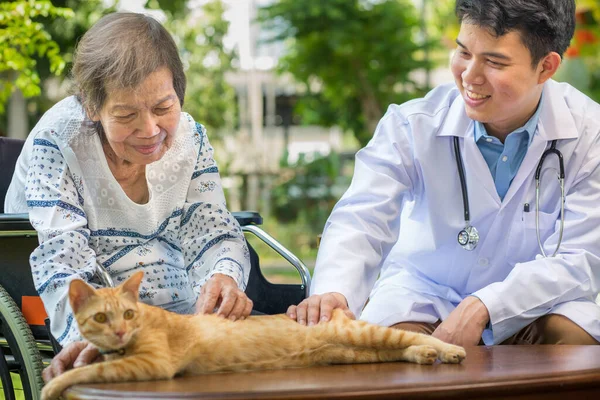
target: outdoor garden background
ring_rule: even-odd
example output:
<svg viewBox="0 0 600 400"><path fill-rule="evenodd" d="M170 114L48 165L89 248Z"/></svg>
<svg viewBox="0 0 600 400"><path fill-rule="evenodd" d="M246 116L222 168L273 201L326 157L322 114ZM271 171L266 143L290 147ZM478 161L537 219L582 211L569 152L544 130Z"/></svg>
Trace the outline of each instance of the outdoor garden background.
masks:
<svg viewBox="0 0 600 400"><path fill-rule="evenodd" d="M53 0L0 1L0 136L25 137L43 113L59 100L73 92L69 76L74 46L80 36L105 13L121 10L151 13L164 23L178 43L189 80L184 109L208 127L231 211L256 210L264 217L264 229L287 247L312 269L317 251L318 237L333 206L351 182L354 153L369 141L379 119L390 103L401 103L424 94L435 85L453 80L447 68L458 30L453 13L453 0ZM555 79L569 82L596 100L600 100L600 54L598 50L600 11L600 0L577 0L577 32ZM297 275L281 258L257 240L248 238L259 253L264 272L273 282L299 282Z"/></svg>

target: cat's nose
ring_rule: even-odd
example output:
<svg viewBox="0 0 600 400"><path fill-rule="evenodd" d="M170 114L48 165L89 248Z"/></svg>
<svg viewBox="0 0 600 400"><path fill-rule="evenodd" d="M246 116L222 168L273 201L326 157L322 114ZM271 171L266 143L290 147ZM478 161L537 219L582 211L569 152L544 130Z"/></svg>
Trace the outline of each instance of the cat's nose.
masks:
<svg viewBox="0 0 600 400"><path fill-rule="evenodd" d="M123 330L119 330L121 331L116 331L115 334L121 339L122 339L125 333L125 331Z"/></svg>

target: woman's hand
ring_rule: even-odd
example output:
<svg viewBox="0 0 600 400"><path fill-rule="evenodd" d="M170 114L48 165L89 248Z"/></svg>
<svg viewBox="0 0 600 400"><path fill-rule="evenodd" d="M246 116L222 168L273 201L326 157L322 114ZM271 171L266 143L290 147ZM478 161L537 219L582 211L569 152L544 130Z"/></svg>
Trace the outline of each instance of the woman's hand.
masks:
<svg viewBox="0 0 600 400"><path fill-rule="evenodd" d="M102 356L94 345L86 341L77 341L65 346L52 360L49 366L44 369L42 374L43 380L47 383L55 377L71 369L87 365L102 360Z"/></svg>
<svg viewBox="0 0 600 400"><path fill-rule="evenodd" d="M237 319L243 319L249 315L253 306L253 302L246 295L243 291L239 289L234 279L226 275L220 274L215 274L202 286L200 295L196 304L196 314L209 314L214 312L219 316L235 321ZM218 308L215 312L216 306Z"/></svg>

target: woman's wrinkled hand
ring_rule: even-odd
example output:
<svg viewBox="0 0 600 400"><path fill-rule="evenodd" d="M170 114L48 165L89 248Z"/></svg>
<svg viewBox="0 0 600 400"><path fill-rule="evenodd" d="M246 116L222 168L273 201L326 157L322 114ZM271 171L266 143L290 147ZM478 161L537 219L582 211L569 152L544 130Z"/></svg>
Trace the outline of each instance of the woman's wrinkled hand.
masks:
<svg viewBox="0 0 600 400"><path fill-rule="evenodd" d="M229 276L221 274L215 274L202 286L200 295L196 304L196 314L207 314L214 313L221 317L228 318L233 321L246 318L252 310L253 302L246 295L243 291L239 289L234 279Z"/></svg>
<svg viewBox="0 0 600 400"><path fill-rule="evenodd" d="M57 376L73 368L81 367L102 360L102 356L94 345L86 341L78 341L69 344L62 349L52 360L49 366L44 369L42 375L45 382L48 382Z"/></svg>

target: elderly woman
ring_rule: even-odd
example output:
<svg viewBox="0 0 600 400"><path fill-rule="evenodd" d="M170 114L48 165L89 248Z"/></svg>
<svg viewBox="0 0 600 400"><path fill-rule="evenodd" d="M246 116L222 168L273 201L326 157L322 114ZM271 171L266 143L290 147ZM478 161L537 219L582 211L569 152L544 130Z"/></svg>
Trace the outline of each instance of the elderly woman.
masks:
<svg viewBox="0 0 600 400"><path fill-rule="evenodd" d="M30 257L34 282L51 320L52 333L64 348L43 375L47 380L69 368L91 362L98 354L92 346L81 341L67 298L68 283L76 277L100 286L97 270L105 271L117 285L139 270L145 273L140 289L141 301L180 313L216 313L233 320L246 317L251 311L252 303L244 293L250 269L249 255L241 229L227 209L217 167L204 127L182 112L186 81L176 45L167 31L152 17L131 13L115 13L102 18L82 38L76 51L72 73L80 94L62 100L46 113L32 131L19 158L6 201L6 212L28 212L32 224L39 233L40 245Z"/></svg>

